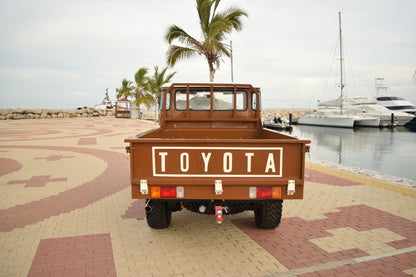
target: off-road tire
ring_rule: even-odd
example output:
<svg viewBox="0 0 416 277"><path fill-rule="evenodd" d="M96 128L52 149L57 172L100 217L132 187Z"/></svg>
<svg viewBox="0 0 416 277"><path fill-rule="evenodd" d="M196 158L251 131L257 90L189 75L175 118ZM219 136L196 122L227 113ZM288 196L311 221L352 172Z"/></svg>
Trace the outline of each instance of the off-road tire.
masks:
<svg viewBox="0 0 416 277"><path fill-rule="evenodd" d="M275 201L265 202L261 204L261 206L254 210L255 219L255 223L258 228L265 229L272 229L276 228L280 224L282 213L282 204L283 200L277 200Z"/></svg>
<svg viewBox="0 0 416 277"><path fill-rule="evenodd" d="M163 229L169 227L169 226L171 222L171 215L172 213L167 204L167 203L159 201L152 201L151 210L146 212L146 218L148 226L155 229Z"/></svg>

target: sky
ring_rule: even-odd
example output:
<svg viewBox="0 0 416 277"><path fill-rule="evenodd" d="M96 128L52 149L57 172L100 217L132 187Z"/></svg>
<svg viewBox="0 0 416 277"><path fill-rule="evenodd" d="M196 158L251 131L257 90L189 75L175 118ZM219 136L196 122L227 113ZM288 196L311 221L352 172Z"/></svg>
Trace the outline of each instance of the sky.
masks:
<svg viewBox="0 0 416 277"><path fill-rule="evenodd" d="M233 5L248 12L248 17L242 19L243 27L240 32L233 31L225 41L232 41L234 82L253 84L262 88L263 108L297 109L316 108L318 100L325 101L339 97L338 12L341 11L344 49L346 96L375 96L374 78L384 78L390 93L404 97L416 104L416 2L412 0L255 0L222 0L219 7L220 12ZM84 106L91 107L101 102L107 89L113 101L123 78L134 80L134 75L140 67L149 67L149 74L153 74L153 67L166 68L166 54L169 44L163 39L168 27L173 24L180 26L195 38L201 38L198 19L194 0L161 0L157 1L139 0L0 0L0 108L32 108L73 109ZM209 82L208 64L202 56L192 59L179 62L167 72L177 72L172 82ZM225 57L215 75L215 82L231 82L231 64L229 58Z"/></svg>

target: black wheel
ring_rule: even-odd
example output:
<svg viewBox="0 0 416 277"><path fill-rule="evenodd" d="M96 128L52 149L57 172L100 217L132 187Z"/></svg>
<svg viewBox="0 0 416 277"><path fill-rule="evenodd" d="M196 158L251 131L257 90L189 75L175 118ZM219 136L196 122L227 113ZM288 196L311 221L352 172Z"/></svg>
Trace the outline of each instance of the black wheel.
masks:
<svg viewBox="0 0 416 277"><path fill-rule="evenodd" d="M152 201L151 206L151 210L146 211L146 218L148 226L155 229L163 229L169 227L169 226L171 222L171 212L167 204L167 203L159 201Z"/></svg>
<svg viewBox="0 0 416 277"><path fill-rule="evenodd" d="M257 227L263 229L272 229L276 228L280 224L282 213L282 206L283 200L276 200L278 201L269 202L265 202L261 204L261 206L254 210L255 218L255 222Z"/></svg>

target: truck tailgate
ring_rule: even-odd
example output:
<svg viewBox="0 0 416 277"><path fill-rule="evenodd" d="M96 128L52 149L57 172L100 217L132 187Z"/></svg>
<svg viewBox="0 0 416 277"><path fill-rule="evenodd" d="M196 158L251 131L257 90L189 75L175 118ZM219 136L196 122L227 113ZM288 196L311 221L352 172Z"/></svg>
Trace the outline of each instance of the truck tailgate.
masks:
<svg viewBox="0 0 416 277"><path fill-rule="evenodd" d="M287 137L282 138L280 134L278 139L273 139L273 133L267 133L268 139L254 137L250 138L224 139L216 138L179 138L157 137L148 134L142 137L127 139L130 144L131 157L130 161L133 198L149 199L150 195L140 193L140 181L145 181L149 189L153 186L183 186L185 191L183 199L248 199L249 187L274 186L281 187L281 199L303 199L304 169L305 154L309 141L294 139ZM220 195L215 192L215 183L220 181L223 191ZM290 195L287 188L290 182L296 185L294 194Z"/></svg>

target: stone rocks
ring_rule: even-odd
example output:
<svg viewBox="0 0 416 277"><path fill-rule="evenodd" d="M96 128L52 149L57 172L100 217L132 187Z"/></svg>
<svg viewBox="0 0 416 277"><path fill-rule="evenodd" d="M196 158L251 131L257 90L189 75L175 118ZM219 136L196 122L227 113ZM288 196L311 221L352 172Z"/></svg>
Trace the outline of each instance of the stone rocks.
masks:
<svg viewBox="0 0 416 277"><path fill-rule="evenodd" d="M66 110L40 109L36 108L32 109L23 109L21 108L11 109L0 109L0 120L30 119L60 118L86 117L114 116L114 109L100 110L90 108L86 108L78 110Z"/></svg>
<svg viewBox="0 0 416 277"><path fill-rule="evenodd" d="M29 109L15 108L17 109L11 109L0 109L0 120L25 119L63 118L86 117L114 116L116 110L112 109L105 109L105 110L89 108L83 108L78 110L41 109L37 108ZM288 119L290 111L292 114L292 119L295 119L306 113L313 111L311 110L282 110L277 109L273 110L266 110L262 111L262 118L272 117L271 118L275 116L284 119ZM157 117L159 113L156 113L156 116L154 111L142 111L142 119L154 120L155 116Z"/></svg>
<svg viewBox="0 0 416 277"><path fill-rule="evenodd" d="M305 114L307 114L313 112L312 110L284 110L275 109L271 110L263 110L262 113L262 118L267 118L280 117L284 121L288 122L289 120L289 114L292 113L292 120L294 120Z"/></svg>

